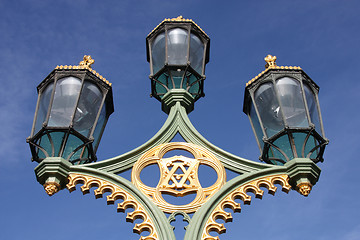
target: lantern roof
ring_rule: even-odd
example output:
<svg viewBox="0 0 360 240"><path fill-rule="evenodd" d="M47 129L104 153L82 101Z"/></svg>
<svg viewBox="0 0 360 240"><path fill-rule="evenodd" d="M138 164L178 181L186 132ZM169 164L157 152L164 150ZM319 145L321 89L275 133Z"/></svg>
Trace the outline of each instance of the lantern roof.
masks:
<svg viewBox="0 0 360 240"><path fill-rule="evenodd" d="M160 29L164 23L190 23L202 33L208 38L209 38L207 34L201 29L199 25L198 25L191 19L186 19L181 16L181 15L176 18L166 18L159 24L148 34L147 38L159 29Z"/></svg>
<svg viewBox="0 0 360 240"><path fill-rule="evenodd" d="M55 70L70 69L75 69L73 70L80 69L86 69L88 70L105 83L109 86L113 85L101 75L93 69L92 69L91 65L96 61L89 55L84 55L83 60L79 62L79 65L60 65L56 66Z"/></svg>
<svg viewBox="0 0 360 240"><path fill-rule="evenodd" d="M263 59L266 61L265 70L260 73L256 76L246 83L246 87L253 83L256 80L262 76L267 72L270 70L274 69L287 70L302 70L301 67L297 66L277 66L276 61L276 56L268 55Z"/></svg>

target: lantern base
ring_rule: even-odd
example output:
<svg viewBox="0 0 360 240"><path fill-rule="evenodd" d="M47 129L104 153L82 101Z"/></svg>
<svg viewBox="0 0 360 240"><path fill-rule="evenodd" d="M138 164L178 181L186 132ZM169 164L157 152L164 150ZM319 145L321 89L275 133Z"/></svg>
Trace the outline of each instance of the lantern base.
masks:
<svg viewBox="0 0 360 240"><path fill-rule="evenodd" d="M70 162L60 157L48 157L43 160L35 169L35 173L38 181L41 185L43 185L45 190L50 196L62 189L66 186L67 182L67 178L70 171L70 167L73 165Z"/></svg>
<svg viewBox="0 0 360 240"><path fill-rule="evenodd" d="M169 114L171 107L175 105L177 101L178 102L185 108L187 113L190 113L194 108L194 99L190 93L183 89L172 89L167 93L165 94L162 100L162 110L167 114Z"/></svg>
<svg viewBox="0 0 360 240"><path fill-rule="evenodd" d="M297 190L301 195L308 196L311 190L313 185L315 185L319 178L321 170L311 159L307 158L295 158L285 164L284 166L287 167L287 171L289 176L289 182L293 189Z"/></svg>

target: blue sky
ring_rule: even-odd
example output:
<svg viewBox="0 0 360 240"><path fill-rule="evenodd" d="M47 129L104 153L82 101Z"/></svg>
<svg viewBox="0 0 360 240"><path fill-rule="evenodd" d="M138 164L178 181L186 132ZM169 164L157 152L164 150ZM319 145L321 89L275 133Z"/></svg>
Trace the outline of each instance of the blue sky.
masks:
<svg viewBox="0 0 360 240"><path fill-rule="evenodd" d="M242 213L234 215L234 222L227 224L227 232L221 239L288 239L328 239L351 240L360 239L359 166L358 155L360 131L358 127L360 119L359 104L360 91L359 70L360 41L359 16L360 3L354 0L340 1L327 0L319 1L200 1L92 1L82 0L72 1L10 1L0 0L0 97L0 125L2 129L0 136L0 178L1 188L0 213L0 239L98 239L139 239L132 231L133 225L125 222L125 214L117 213L114 206L107 206L104 199L95 200L93 193L83 196L80 190L70 193L66 189L49 198L36 180L34 170L36 163L30 161L31 155L25 139L29 136L37 97L36 86L58 65L76 65L86 53L95 59L94 69L113 83L115 112L110 118L97 154L100 161L126 152L140 145L153 136L165 121L167 115L160 110L160 103L149 96L150 91L149 66L146 60L145 39L148 33L165 18L181 16L192 19L204 29L211 39L210 60L206 70L205 97L196 102L194 111L189 116L195 126L209 141L230 152L245 158L258 161L259 152L246 115L242 111L243 97L245 83L264 69L264 57L268 54L277 55L278 65L299 66L320 86L320 100L326 135L330 140L324 156L325 162L319 164L322 171L319 181L308 198L303 197L293 190L288 194L278 191L274 197L265 194L262 200L254 199L250 206L243 206Z"/></svg>

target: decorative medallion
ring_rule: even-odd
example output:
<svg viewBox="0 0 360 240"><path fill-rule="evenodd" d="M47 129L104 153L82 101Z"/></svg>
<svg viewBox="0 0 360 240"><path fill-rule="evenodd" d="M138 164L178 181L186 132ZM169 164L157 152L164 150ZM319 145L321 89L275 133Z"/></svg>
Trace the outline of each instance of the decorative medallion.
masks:
<svg viewBox="0 0 360 240"><path fill-rule="evenodd" d="M193 213L198 209L216 192L223 186L226 180L226 175L225 170L222 164L215 156L205 149L194 144L181 142L172 142L160 145L150 150L140 157L140 159L134 164L132 172L132 180L133 184L152 200L160 209L167 213L172 213L178 211L182 211L188 213ZM141 171L146 167L153 164L157 164L160 170L160 180L155 188L147 186L141 181L140 176ZM200 184L198 176L199 165L206 165L212 168L217 174L217 180L212 186L204 188ZM191 203L184 205L173 205L164 200L163 193L177 197L185 196L191 194L196 194L195 198ZM163 158L164 154L173 150L184 150L192 154L195 158L190 158L183 156L175 156L168 158Z"/></svg>

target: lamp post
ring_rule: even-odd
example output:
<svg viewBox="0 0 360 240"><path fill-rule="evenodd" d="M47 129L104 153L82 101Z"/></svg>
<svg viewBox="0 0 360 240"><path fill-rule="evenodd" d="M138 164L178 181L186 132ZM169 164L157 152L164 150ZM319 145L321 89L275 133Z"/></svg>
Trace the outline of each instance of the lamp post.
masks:
<svg viewBox="0 0 360 240"><path fill-rule="evenodd" d="M94 194L97 199L107 192L107 204L113 204L120 199L116 210L122 212L129 208L134 210L127 214L127 220L131 222L137 219L143 219L133 228L136 233L149 232L140 239L175 239L173 228L170 224L174 220L176 215L182 215L184 220L188 222L185 236L185 240L204 239L220 239L211 235L211 232L224 233L227 228L215 220L222 219L226 222L233 220L228 208L238 213L242 206L234 200L241 199L245 205L251 202L250 192L261 198L264 192L259 188L266 187L271 195L275 193L278 185L287 193L292 188L307 197L319 178L321 169L315 164L323 161L324 148L329 141L325 138L318 98L319 88L300 67L278 67L275 62L276 58L270 55L266 57L266 69L248 83L245 89L244 111L248 116L261 152L260 158L264 163L247 160L229 153L207 141L195 128L188 117L188 113L194 109L194 103L204 95L205 65L209 60L209 36L193 21L179 16L178 18L166 19L155 28L146 38L147 58L150 64L151 95L161 102L163 111L168 114L168 118L161 129L146 143L129 152L110 159L96 162L96 150L108 118L113 111L111 84L91 68L93 61L89 55L77 66L58 66L38 87L39 96L31 135L28 139L33 160L40 163L35 169L36 177L50 196L65 187L71 192L75 190L77 184L82 184L81 191L89 194L90 188L95 187ZM156 186L147 186L140 178L141 172L149 165L158 165L160 172L160 178ZM202 187L198 177L198 170L200 165L205 165L216 171L217 177L209 187ZM184 205L167 202L164 193L180 198L195 193L195 198L189 203ZM166 157L167 153L176 150L182 150L190 153L193 157L180 156ZM225 168L239 174L233 180L227 182ZM126 179L118 175L127 170L131 170L131 179ZM183 137L184 142L171 142L178 133Z"/></svg>
<svg viewBox="0 0 360 240"><path fill-rule="evenodd" d="M319 88L303 70L299 67L280 67L276 65L276 57L269 55L265 58L266 63L266 70L261 73L255 78L248 82L245 90L244 111L249 117L251 124L259 146L261 153L260 159L268 163L277 165L281 165L295 158L309 158L315 162L323 161L323 155L325 146L328 142L325 137L321 116L318 95Z"/></svg>

